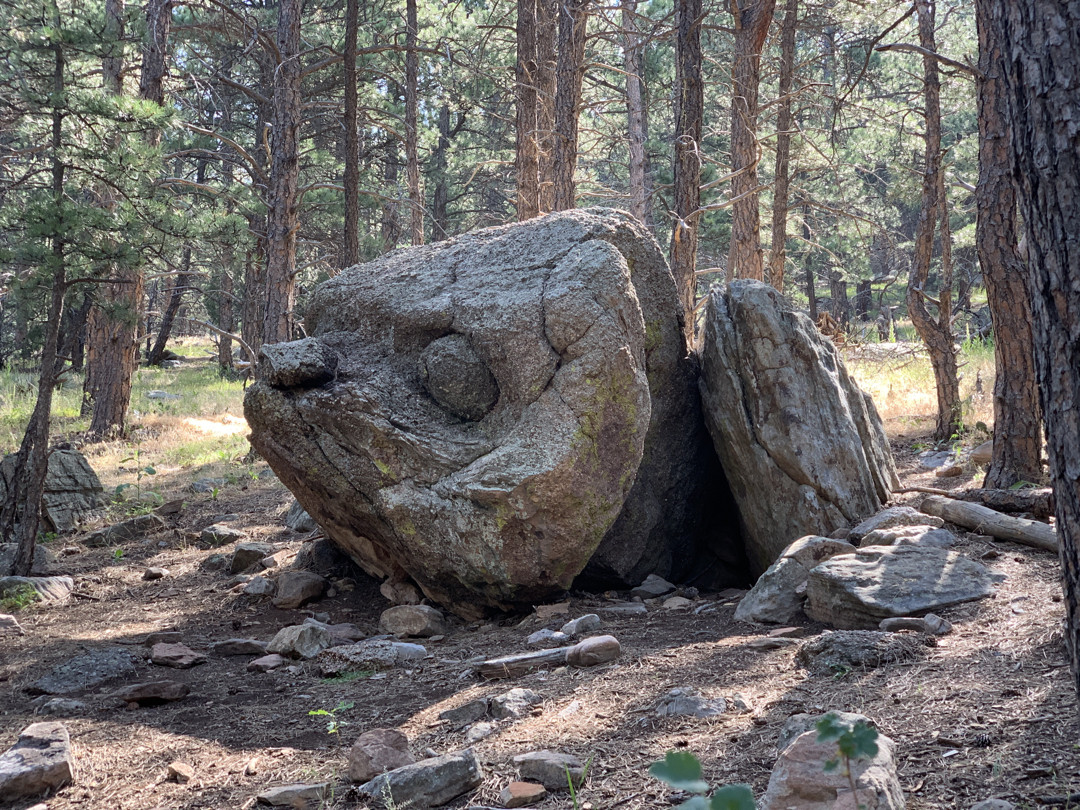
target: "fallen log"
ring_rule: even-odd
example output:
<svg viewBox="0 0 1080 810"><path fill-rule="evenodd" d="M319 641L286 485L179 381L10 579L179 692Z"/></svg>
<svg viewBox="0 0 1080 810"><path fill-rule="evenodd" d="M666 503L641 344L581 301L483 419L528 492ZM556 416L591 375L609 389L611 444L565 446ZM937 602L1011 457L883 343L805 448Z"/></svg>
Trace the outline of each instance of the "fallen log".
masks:
<svg viewBox="0 0 1080 810"><path fill-rule="evenodd" d="M519 676L545 667L569 664L576 666L591 666L609 661L618 657L621 652L621 646L613 636L606 635L587 639L575 645L568 647L502 657L482 662L474 666L476 673L487 679L509 678Z"/></svg>
<svg viewBox="0 0 1080 810"><path fill-rule="evenodd" d="M1007 539L1018 543L1053 552L1058 552L1058 543L1055 529L1047 524L1001 514L980 504L965 502L939 496L930 496L924 500L920 508L924 513L942 518L947 521L975 532L986 534L999 539Z"/></svg>
<svg viewBox="0 0 1080 810"><path fill-rule="evenodd" d="M979 503L994 510L1002 512L1026 512L1041 520L1054 515L1054 500L1051 488L1008 490L996 489L969 489L953 493L952 497L965 501Z"/></svg>

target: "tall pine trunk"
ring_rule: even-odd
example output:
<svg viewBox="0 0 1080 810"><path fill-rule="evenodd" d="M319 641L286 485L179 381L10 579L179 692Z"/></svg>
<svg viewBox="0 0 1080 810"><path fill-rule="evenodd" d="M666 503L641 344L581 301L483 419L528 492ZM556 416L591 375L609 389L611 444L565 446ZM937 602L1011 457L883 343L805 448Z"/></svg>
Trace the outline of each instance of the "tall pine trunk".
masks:
<svg viewBox="0 0 1080 810"><path fill-rule="evenodd" d="M623 52L627 99L629 160L630 214L652 231L653 225L651 208L652 184L645 145L648 137L647 111L643 89L642 72L642 44L637 22L637 0L622 0Z"/></svg>
<svg viewBox="0 0 1080 810"><path fill-rule="evenodd" d="M777 130L775 176L772 216L772 231L768 282L782 294L784 287L789 192L790 182L790 154L791 132L793 121L791 96L793 83L795 59L795 38L798 14L798 0L787 0L781 30L781 51L779 81L779 109L777 119Z"/></svg>
<svg viewBox="0 0 1080 810"><path fill-rule="evenodd" d="M536 0L518 0L516 29L517 51L515 69L516 143L515 166L517 191L516 198L517 220L523 222L540 214L539 186L540 159L538 137L538 124L539 102L536 83L538 75L537 48Z"/></svg>
<svg viewBox="0 0 1080 810"><path fill-rule="evenodd" d="M360 209L359 202L360 178L359 164L360 158L358 98L356 63L356 54L358 43L358 0L346 0L346 24L344 54L344 143L345 147L344 168L344 199L345 207L343 267L349 267L360 262L359 220Z"/></svg>
<svg viewBox="0 0 1080 810"><path fill-rule="evenodd" d="M538 183L539 213L544 214L555 210L554 171L555 156L554 151L555 109L557 90L557 69L556 46L560 5L558 0L536 0L536 60L538 75L535 80L537 99L536 128L538 156Z"/></svg>
<svg viewBox="0 0 1080 810"><path fill-rule="evenodd" d="M417 106L418 86L418 62L416 53L418 29L416 0L406 0L406 71L405 94L405 122L406 136L405 143L407 180L410 205L410 236L412 245L422 245L424 241L424 199L421 189L418 150Z"/></svg>
<svg viewBox="0 0 1080 810"><path fill-rule="evenodd" d="M552 179L554 186L554 211L572 210L576 204L575 176L577 160L578 129L583 80L585 71L584 57L589 0L566 0L559 5L557 73L557 86L555 102L555 119L553 144Z"/></svg>

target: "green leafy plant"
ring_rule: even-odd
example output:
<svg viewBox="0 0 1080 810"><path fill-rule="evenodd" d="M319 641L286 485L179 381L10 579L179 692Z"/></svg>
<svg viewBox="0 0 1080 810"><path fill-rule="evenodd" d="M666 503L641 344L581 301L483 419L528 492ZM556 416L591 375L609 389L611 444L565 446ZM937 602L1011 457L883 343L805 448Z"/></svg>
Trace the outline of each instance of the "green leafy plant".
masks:
<svg viewBox="0 0 1080 810"><path fill-rule="evenodd" d="M837 713L831 712L816 723L818 742L836 741L838 752L837 757L825 763L825 771L830 772L838 769L842 764L852 792L852 796L857 797L857 788L851 765L853 761L876 756L879 751L877 741L879 734L877 730L862 720L852 723L843 722Z"/></svg>
<svg viewBox="0 0 1080 810"><path fill-rule="evenodd" d="M16 588L9 590L0 601L0 612L16 613L24 609L39 600L39 596L32 586L25 584Z"/></svg>
<svg viewBox="0 0 1080 810"><path fill-rule="evenodd" d="M115 560L119 561L124 557L125 553L123 548L118 547L114 550L113 555Z"/></svg>
<svg viewBox="0 0 1080 810"><path fill-rule="evenodd" d="M347 702L343 700L332 710L321 709L313 710L308 712L309 716L317 716L328 717L327 724L327 733L332 734L338 733L342 727L348 724L346 721L337 717L337 713L347 711L353 708L355 704L350 701Z"/></svg>
<svg viewBox="0 0 1080 810"><path fill-rule="evenodd" d="M654 763L649 768L650 774L674 789L696 794L705 794L709 791L708 783L703 780L701 763L695 755L688 751L669 751L663 761ZM756 810L756 803L751 789L745 785L729 785L718 788L709 798L704 795L695 795L680 806L681 810Z"/></svg>
<svg viewBox="0 0 1080 810"><path fill-rule="evenodd" d="M579 810L577 794L577 788L574 783L569 767L566 767L565 770L571 798L573 810ZM590 757L584 767L581 779L583 785L592 763L594 757Z"/></svg>
<svg viewBox="0 0 1080 810"><path fill-rule="evenodd" d="M124 491L132 487L136 488L137 500L140 504L143 499L143 478L154 476L158 473L153 466L143 463L140 444L136 444L134 454L121 460L119 464L122 472L124 464L134 461L136 466L134 472L136 478L135 483L122 483L116 486L114 494L115 500L119 502L123 500Z"/></svg>

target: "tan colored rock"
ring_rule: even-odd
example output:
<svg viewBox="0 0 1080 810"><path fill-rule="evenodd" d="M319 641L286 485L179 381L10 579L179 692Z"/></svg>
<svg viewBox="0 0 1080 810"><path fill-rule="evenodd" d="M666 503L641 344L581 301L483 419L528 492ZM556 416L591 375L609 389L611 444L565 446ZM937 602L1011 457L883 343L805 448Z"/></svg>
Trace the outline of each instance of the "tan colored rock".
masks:
<svg viewBox="0 0 1080 810"><path fill-rule="evenodd" d="M585 639L567 650L566 662L574 666L585 667L597 665L616 659L621 653L621 645L615 637L607 635Z"/></svg>
<svg viewBox="0 0 1080 810"><path fill-rule="evenodd" d="M181 761L176 761L169 764L167 769L168 780L182 784L186 784L194 778L195 774L195 769L190 765Z"/></svg>
<svg viewBox="0 0 1080 810"><path fill-rule="evenodd" d="M348 775L352 782L361 784L369 781L380 774L416 762L408 747L409 741L405 734L396 729L374 729L361 734L352 747L348 757Z"/></svg>
<svg viewBox="0 0 1080 810"><path fill-rule="evenodd" d="M503 788L499 795L499 804L505 808L517 808L537 803L544 800L547 796L547 790L543 785L527 782L515 781Z"/></svg>
<svg viewBox="0 0 1080 810"><path fill-rule="evenodd" d="M311 601L319 598L326 592L329 583L326 579L316 574L305 571L287 571L276 579L276 595L273 600L273 604L280 609L295 609Z"/></svg>
<svg viewBox="0 0 1080 810"><path fill-rule="evenodd" d="M449 630L441 612L427 605L400 605L385 610L380 617L380 632L392 634L402 637L411 637L424 638L436 635L444 635Z"/></svg>
<svg viewBox="0 0 1080 810"><path fill-rule="evenodd" d="M187 669L207 662L207 656L197 652L181 643L159 643L152 646L151 660L155 664L180 669Z"/></svg>
<svg viewBox="0 0 1080 810"><path fill-rule="evenodd" d="M987 465L992 461L993 447L993 439L983 443L971 451L969 458L972 463L979 465Z"/></svg>

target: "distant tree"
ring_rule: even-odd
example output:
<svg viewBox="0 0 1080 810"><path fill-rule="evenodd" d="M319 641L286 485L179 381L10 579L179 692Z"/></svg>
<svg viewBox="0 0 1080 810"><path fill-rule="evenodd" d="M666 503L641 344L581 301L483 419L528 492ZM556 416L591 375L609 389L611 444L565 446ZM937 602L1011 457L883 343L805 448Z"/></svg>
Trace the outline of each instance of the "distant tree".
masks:
<svg viewBox="0 0 1080 810"><path fill-rule="evenodd" d="M784 285L790 177L790 155L791 133L794 119L792 113L792 91L795 68L795 43L798 18L798 0L786 0L784 16L781 28L781 45L777 126L775 169L775 180L772 215L772 237L768 273L768 282L779 291L783 293Z"/></svg>
<svg viewBox="0 0 1080 810"><path fill-rule="evenodd" d="M556 68L557 83L553 140L552 180L554 188L554 211L570 210L576 206L576 193L575 174L578 157L578 132L583 78L586 70L585 49L590 0L566 0L559 4L558 27L558 52Z"/></svg>

